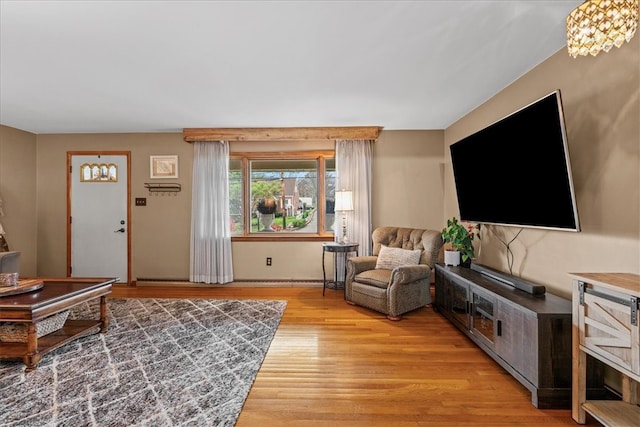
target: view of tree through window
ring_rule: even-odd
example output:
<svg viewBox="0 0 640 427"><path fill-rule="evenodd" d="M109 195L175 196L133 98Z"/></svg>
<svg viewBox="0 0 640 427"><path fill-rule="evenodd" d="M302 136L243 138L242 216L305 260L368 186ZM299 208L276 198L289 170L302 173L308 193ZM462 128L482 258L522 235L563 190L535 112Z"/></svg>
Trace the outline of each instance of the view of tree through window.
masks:
<svg viewBox="0 0 640 427"><path fill-rule="evenodd" d="M335 162L333 158L315 157L306 158L298 154L289 158L234 158L230 158L230 180L229 184L232 236L243 236L270 233L290 234L294 233L315 235L333 233L333 197L335 190ZM246 189L243 177L247 177ZM246 193L248 200L242 198ZM244 218L245 212L249 218ZM320 229L320 223L325 226ZM324 190L323 194L318 190Z"/></svg>

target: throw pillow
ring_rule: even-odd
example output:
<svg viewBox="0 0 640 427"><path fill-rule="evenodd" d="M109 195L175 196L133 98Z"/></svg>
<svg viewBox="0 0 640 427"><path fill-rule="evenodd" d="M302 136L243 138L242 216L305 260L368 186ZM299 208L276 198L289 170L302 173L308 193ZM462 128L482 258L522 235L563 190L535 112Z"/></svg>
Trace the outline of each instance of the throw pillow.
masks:
<svg viewBox="0 0 640 427"><path fill-rule="evenodd" d="M394 248L382 245L376 263L376 269L385 269L392 270L398 266L409 265L415 265L419 264L421 254L421 250L410 250L399 248Z"/></svg>

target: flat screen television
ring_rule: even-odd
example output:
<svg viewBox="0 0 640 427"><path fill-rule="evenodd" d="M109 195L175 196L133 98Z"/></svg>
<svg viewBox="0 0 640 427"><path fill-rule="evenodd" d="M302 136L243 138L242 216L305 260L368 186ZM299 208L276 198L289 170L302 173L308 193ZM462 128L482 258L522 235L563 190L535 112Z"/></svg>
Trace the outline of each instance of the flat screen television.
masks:
<svg viewBox="0 0 640 427"><path fill-rule="evenodd" d="M580 230L571 171L560 91L557 90L516 111L481 130L460 140L450 146L451 158L461 220L469 222L573 231Z"/></svg>

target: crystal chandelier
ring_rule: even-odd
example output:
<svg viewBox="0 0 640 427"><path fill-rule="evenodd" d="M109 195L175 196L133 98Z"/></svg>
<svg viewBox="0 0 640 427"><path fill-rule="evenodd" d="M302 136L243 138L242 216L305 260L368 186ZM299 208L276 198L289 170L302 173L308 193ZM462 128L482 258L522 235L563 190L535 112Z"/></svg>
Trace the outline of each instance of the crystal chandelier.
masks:
<svg viewBox="0 0 640 427"><path fill-rule="evenodd" d="M607 53L613 46L620 47L625 41L629 42L633 36L638 25L639 7L639 0L587 0L572 11L566 19L567 29L567 44L569 55L575 58L579 55L585 56L589 54L594 56L603 50Z"/></svg>

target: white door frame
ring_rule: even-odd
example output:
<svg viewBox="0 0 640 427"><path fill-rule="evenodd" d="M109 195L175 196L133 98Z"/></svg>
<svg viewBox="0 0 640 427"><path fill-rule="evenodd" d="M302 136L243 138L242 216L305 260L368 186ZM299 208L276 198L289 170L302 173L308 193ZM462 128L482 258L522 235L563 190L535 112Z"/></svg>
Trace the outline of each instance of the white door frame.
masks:
<svg viewBox="0 0 640 427"><path fill-rule="evenodd" d="M72 235L71 218L72 214L71 209L71 186L72 172L71 168L73 156L95 156L99 155L106 156L113 155L126 156L126 172L127 178L126 203L127 217L126 221L127 227L127 252L126 256L127 260L127 276L125 281L128 286L131 282L131 237L132 233L131 218L131 151L67 151L67 229L66 233L67 241L67 266L66 271L67 277L72 277L71 269L72 267Z"/></svg>

